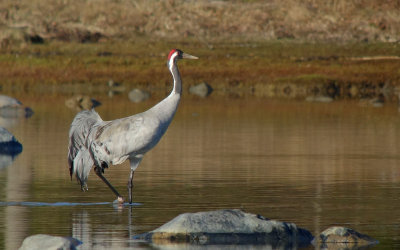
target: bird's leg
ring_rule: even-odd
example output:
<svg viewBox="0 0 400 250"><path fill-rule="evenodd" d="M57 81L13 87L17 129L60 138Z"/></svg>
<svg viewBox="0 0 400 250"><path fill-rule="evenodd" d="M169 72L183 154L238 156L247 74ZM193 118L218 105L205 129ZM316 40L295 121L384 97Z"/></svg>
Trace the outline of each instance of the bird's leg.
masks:
<svg viewBox="0 0 400 250"><path fill-rule="evenodd" d="M129 201L130 204L132 204L133 196L133 191L132 193L133 186L133 182L134 172L140 163L142 159L143 156L136 156L130 158L130 175L128 183Z"/></svg>
<svg viewBox="0 0 400 250"><path fill-rule="evenodd" d="M129 203L132 204L133 196L133 191L132 193L133 186L133 182L134 170L131 169L130 173L130 177L128 183L129 200Z"/></svg>
<svg viewBox="0 0 400 250"><path fill-rule="evenodd" d="M96 166L95 169L95 171L98 177L110 188L117 197L117 199L120 203L124 203L122 202L124 201L122 197L118 192L108 181L102 174L102 169L100 167Z"/></svg>

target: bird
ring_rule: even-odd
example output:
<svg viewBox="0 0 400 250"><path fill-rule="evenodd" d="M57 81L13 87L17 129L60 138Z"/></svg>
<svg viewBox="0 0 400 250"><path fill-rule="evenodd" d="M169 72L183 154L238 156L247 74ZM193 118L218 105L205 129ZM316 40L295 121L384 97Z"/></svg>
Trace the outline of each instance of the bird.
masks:
<svg viewBox="0 0 400 250"><path fill-rule="evenodd" d="M130 164L130 173L128 181L129 203L132 204L133 196L133 181L134 173L141 162L146 152L152 149L160 140L165 133L171 122L177 110L182 94L182 82L177 63L179 59L198 59L198 57L185 53L178 49L174 49L169 52L168 56L167 65L173 79L173 86L172 90L168 96L151 108L143 112L126 117L108 121L104 121L94 109L88 110L84 110L76 114L71 124L69 132L68 162L71 180L74 174L81 187L82 191L87 191L88 188L86 183L90 172L93 166L96 174L111 190L117 197L116 201L122 204L124 203L124 199L120 194L103 175L105 169L112 165L117 165L129 160Z"/></svg>

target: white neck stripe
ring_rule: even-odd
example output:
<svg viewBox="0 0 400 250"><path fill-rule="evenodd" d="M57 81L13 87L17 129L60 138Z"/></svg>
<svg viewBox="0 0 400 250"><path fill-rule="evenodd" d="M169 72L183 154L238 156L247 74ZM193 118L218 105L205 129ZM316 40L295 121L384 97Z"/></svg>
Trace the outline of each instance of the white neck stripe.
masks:
<svg viewBox="0 0 400 250"><path fill-rule="evenodd" d="M173 61L174 63L175 57L179 56L178 55L178 51L177 51L175 52L174 52L170 58L169 63L169 67L170 71L172 71Z"/></svg>

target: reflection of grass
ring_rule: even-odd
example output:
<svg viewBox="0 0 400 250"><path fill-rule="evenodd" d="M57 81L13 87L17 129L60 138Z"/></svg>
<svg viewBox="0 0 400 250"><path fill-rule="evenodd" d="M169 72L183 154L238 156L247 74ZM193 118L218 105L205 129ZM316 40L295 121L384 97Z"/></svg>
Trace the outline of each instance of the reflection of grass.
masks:
<svg viewBox="0 0 400 250"><path fill-rule="evenodd" d="M390 81L394 83L399 82L400 76L400 60L369 60L365 61L349 60L353 57L369 56L400 55L400 47L392 44L353 44L343 45L321 44L301 44L287 41L279 42L247 44L233 44L215 43L212 50L203 44L196 42L174 43L166 41L160 42L139 40L134 43L122 42L111 42L92 44L62 43L56 42L43 45L29 45L18 51L4 51L0 56L0 69L1 83L4 91L12 85L23 87L33 87L37 85L82 83L95 85L104 84L110 79L128 85L142 85L158 87L165 87L171 80L165 64L168 51L172 48L178 47L189 53L200 57L200 60L180 62L182 75L186 86L197 82L206 81L216 88L248 87L257 84L291 82L303 84L331 80L358 82L366 81L371 83Z"/></svg>

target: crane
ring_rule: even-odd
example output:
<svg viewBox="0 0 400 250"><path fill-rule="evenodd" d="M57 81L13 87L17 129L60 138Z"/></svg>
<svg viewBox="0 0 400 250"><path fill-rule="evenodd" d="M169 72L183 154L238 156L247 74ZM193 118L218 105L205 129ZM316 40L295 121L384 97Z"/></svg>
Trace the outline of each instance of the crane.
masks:
<svg viewBox="0 0 400 250"><path fill-rule="evenodd" d="M127 117L109 121L104 121L94 109L88 110L84 110L78 113L73 120L69 132L69 143L68 160L71 179L74 173L83 191L88 190L86 183L91 169L94 165L94 170L96 174L112 191L117 197L119 204L125 201L118 192L108 181L104 176L104 170L110 165L122 164L125 160L129 160L130 164L130 173L128 183L129 203L132 204L132 195L134 173L142 160L145 154L157 144L166 131L173 118L178 106L182 92L182 83L177 64L178 59L199 59L196 57L185 53L178 49L174 49L169 52L167 65L172 75L173 81L173 88L170 94L160 102L151 108L144 112Z"/></svg>

